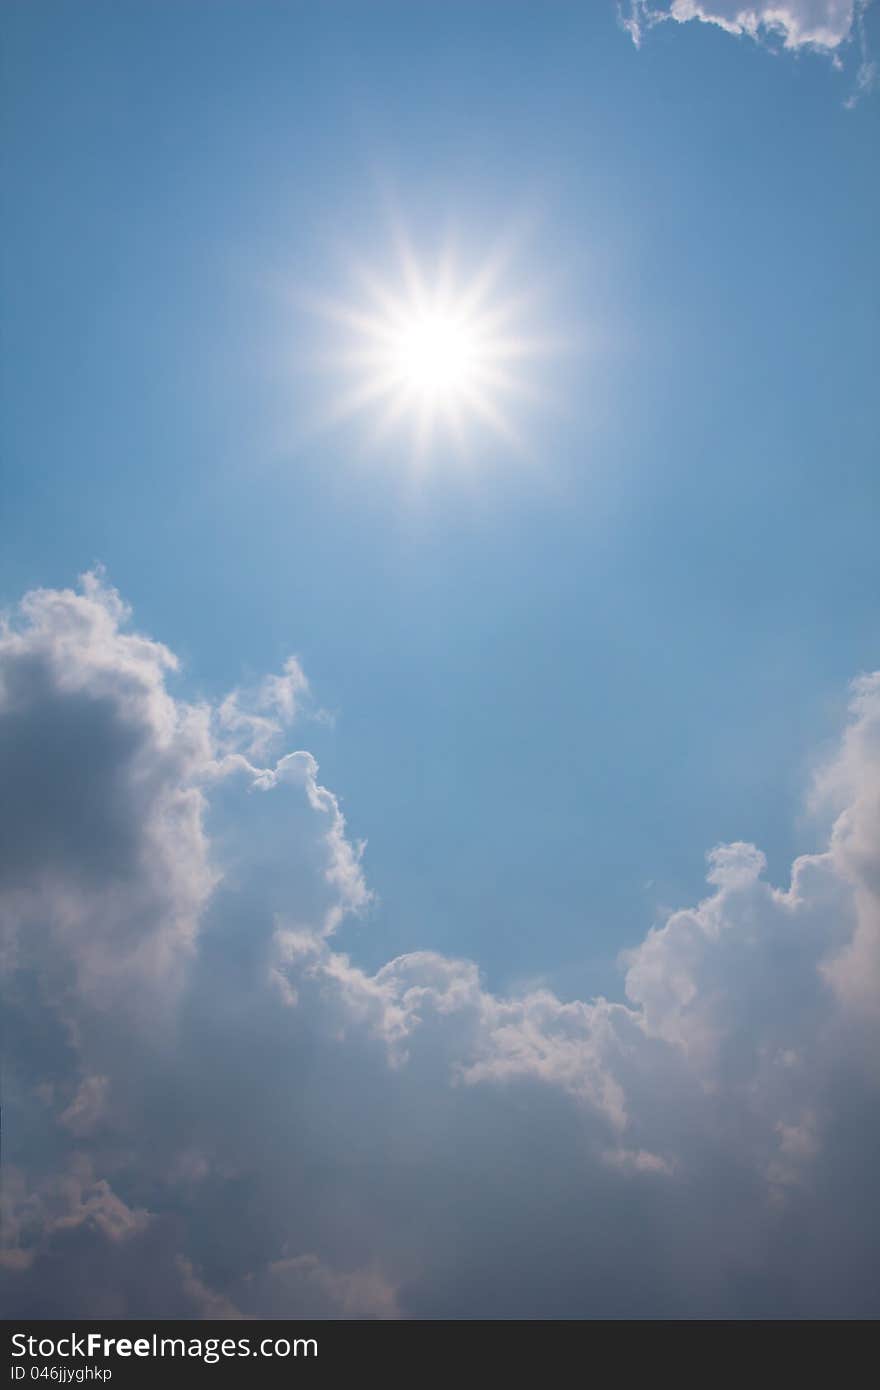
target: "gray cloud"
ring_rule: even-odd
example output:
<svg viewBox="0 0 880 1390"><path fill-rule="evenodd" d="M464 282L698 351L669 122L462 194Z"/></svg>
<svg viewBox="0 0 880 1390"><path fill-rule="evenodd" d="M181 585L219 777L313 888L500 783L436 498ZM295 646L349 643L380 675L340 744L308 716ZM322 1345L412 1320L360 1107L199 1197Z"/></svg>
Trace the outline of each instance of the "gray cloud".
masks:
<svg viewBox="0 0 880 1390"><path fill-rule="evenodd" d="M89 575L83 593L39 591L27 595L22 605L23 624L0 630L0 739L4 792L0 822L0 896L8 950L24 949L28 939L45 933L58 960L58 976L69 969L72 998L128 989L142 996L147 979L155 986L166 983L191 945L213 882L202 824L203 797L194 779L210 754L206 712L171 698L164 677L177 663L161 645L121 630L128 614L116 595Z"/></svg>
<svg viewBox="0 0 880 1390"><path fill-rule="evenodd" d="M710 853L707 898L655 928L625 962L625 1001L562 1001L546 990L504 999L485 990L475 963L417 951L368 974L333 944L339 921L370 906L360 853L310 754L296 751L258 767L293 715L304 676L288 666L290 704L267 682L217 709L186 704L167 688L175 661L162 646L131 633L123 604L98 579L80 593L33 593L0 639L0 738L12 852L4 866L4 997L11 1019L5 1274L8 1306L22 1313L64 1316L654 1316L877 1315L878 1008L880 987L880 676L859 681L838 755L815 789L834 821L826 852L798 859L785 889L767 884L763 856L750 844L721 845ZM267 743L258 723L268 712L278 725Z"/></svg>

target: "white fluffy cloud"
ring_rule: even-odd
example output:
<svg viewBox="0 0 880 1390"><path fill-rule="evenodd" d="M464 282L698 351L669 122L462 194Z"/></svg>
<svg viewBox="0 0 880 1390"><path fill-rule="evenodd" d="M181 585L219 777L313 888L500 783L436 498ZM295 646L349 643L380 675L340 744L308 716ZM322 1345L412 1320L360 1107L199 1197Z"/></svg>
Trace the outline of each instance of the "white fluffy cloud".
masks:
<svg viewBox="0 0 880 1390"><path fill-rule="evenodd" d="M860 680L838 755L815 789L834 817L827 850L795 862L789 886L771 887L760 850L744 843L711 851L706 899L655 928L626 960L625 1001L562 1001L546 990L505 998L486 991L475 963L417 951L367 973L333 944L340 920L370 905L360 855L310 753L291 752L262 767L307 687L299 666L213 707L187 704L167 688L176 663L164 647L129 631L127 609L93 576L80 592L30 593L0 638L0 741L6 797L2 905L7 933L3 986L11 1020L5 1275L9 1308L65 1316L549 1316L858 1315L877 1314L878 1005L880 1001L880 676Z"/></svg>
<svg viewBox="0 0 880 1390"><path fill-rule="evenodd" d="M665 4L656 4L651 0L633 0L623 22L636 43L640 42L645 30L655 24L668 20L684 23L695 19L715 25L734 35L746 35L754 39L779 37L787 49L811 48L832 53L841 48L853 35L860 8L856 0L757 0L753 3L745 3L741 0L671 0Z"/></svg>

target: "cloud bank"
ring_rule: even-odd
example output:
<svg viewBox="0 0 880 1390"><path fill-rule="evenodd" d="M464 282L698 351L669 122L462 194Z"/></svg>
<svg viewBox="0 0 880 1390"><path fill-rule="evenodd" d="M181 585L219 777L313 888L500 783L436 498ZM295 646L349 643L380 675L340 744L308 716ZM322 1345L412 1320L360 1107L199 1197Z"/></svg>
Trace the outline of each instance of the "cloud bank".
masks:
<svg viewBox="0 0 880 1390"><path fill-rule="evenodd" d="M879 1313L877 1171L880 1141L880 673L858 680L838 752L814 789L833 824L825 851L796 860L788 886L772 887L759 849L740 842L711 850L706 898L652 930L625 962L625 1000L564 1001L544 990L503 998L486 990L474 962L414 951L369 974L334 945L339 922L370 907L362 852L310 754L282 747L309 687L299 664L211 706L174 695L175 658L164 646L131 630L129 610L98 575L76 591L32 591L0 631L0 719L3 987L7 1048L3 1280L8 1317L531 1317L875 1316Z"/></svg>

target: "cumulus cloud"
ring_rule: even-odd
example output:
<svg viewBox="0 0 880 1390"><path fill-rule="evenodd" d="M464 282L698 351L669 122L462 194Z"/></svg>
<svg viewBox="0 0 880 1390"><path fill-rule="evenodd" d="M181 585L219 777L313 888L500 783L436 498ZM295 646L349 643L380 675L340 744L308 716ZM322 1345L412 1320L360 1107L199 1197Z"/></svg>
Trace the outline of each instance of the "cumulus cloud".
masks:
<svg viewBox="0 0 880 1390"><path fill-rule="evenodd" d="M221 745L228 751L243 752L250 759L264 759L278 744L285 729L293 723L309 703L310 686L297 657L291 656L285 661L282 673L269 675L250 690L234 689L219 703L216 713ZM317 717L327 717L323 711L317 711Z"/></svg>
<svg viewBox="0 0 880 1390"><path fill-rule="evenodd" d="M779 40L786 50L810 49L835 56L855 37L863 46L863 61L859 79L861 86L870 79L865 74L863 16L868 4L853 0L755 0L752 4L739 0L672 0L662 5L649 0L632 0L627 9L620 8L621 22L638 47L650 27L666 21L685 23L695 20L714 25L734 36L747 36L757 41Z"/></svg>
<svg viewBox="0 0 880 1390"><path fill-rule="evenodd" d="M805 51L826 55L837 69L843 68L845 58L854 51L858 56L853 85L843 104L850 110L877 86L877 63L870 54L865 17L872 0L758 0L751 4L736 0L670 0L659 5L652 0L618 0L618 19L638 49L654 26L671 21L682 24L695 20L712 25L735 37L747 37L771 49L779 44L790 53Z"/></svg>
<svg viewBox="0 0 880 1390"><path fill-rule="evenodd" d="M562 1001L545 989L503 998L486 989L476 964L421 950L368 973L334 943L340 921L370 908L360 845L351 843L341 806L304 750L266 758L270 744L222 712L171 693L177 663L164 646L130 631L130 613L98 576L80 590L28 594L0 640L0 745L11 848L3 864L4 1000L11 1017L7 1123L6 1305L20 1315L317 1317L877 1315L878 1004L880 994L880 675L859 680L838 753L817 783L815 797L833 822L826 850L795 861L789 885L770 885L761 851L743 842L713 848L705 899L655 927L625 961L624 1000ZM305 687L299 668L236 696L235 709L286 726Z"/></svg>
<svg viewBox="0 0 880 1390"><path fill-rule="evenodd" d="M240 1315L228 1301L204 1289L187 1260L178 1251L174 1223L126 1205L104 1179L95 1179L88 1160L79 1156L65 1171L34 1185L14 1166L4 1171L3 1202L4 1249L0 1254L0 1273L4 1273L4 1309L6 1317L32 1317L37 1308L41 1317L112 1318L137 1315L147 1317L233 1318Z"/></svg>
<svg viewBox="0 0 880 1390"><path fill-rule="evenodd" d="M182 959L192 950L199 918L215 882L203 825L204 801L197 780L210 752L207 710L172 698L165 677L176 669L176 659L163 645L124 630L129 613L117 594L89 574L80 592L37 590L24 597L17 622L5 619L0 627L0 746L4 791L0 821L0 907L6 927L5 948L14 957L33 938L45 935L58 962L53 988L70 988L71 997L128 994L131 1002L147 988L169 989Z"/></svg>

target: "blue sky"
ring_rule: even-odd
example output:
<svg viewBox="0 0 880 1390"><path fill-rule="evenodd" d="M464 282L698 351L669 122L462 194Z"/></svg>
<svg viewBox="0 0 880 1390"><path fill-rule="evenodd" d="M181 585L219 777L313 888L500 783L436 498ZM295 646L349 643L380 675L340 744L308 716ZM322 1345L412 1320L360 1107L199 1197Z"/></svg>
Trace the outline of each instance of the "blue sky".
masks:
<svg viewBox="0 0 880 1390"><path fill-rule="evenodd" d="M755 842L767 856L770 881L787 890L793 859L826 843L832 812L807 808L814 773L836 748L852 678L880 664L876 357L877 94L858 94L858 71L880 39L872 6L851 24L833 51L763 33L759 42L709 22L650 22L643 5L637 47L612 3L211 3L13 4L4 13L5 205L1 598L7 607L34 587L65 588L97 564L134 610L136 628L167 644L182 661L169 686L176 699L217 701L298 656L322 717L305 717L287 746L312 751L358 842L373 903L341 924L336 942L366 972L407 951L473 959L488 990L505 994L543 983L562 1001L623 996L619 953L705 891L706 851L726 841ZM464 266L475 267L516 232L503 290L535 296L525 326L566 341L529 367L544 397L509 401L527 456L483 428L469 427L465 462L438 440L419 471L401 434L364 456L369 415L314 429L342 383L313 363L329 332L303 302L306 292L351 299L355 256L393 280L397 226L427 267L455 231ZM221 811L243 857L288 853L260 817ZM826 7L790 4L791 20Z"/></svg>
<svg viewBox="0 0 880 1390"><path fill-rule="evenodd" d="M370 851L370 876L382 903L368 951L427 945L476 955L497 981L547 972L558 989L613 988L615 951L639 939L659 909L689 900L702 880L704 848L734 835L761 842L779 874L811 833L793 825L814 746L835 729L847 678L874 661L878 645L876 406L873 402L876 102L845 110L848 81L811 53L790 61L703 25L669 26L636 51L606 5L493 5L213 6L115 5L14 7L6 22L12 236L7 237L6 528L1 584L7 600L34 583L64 583L100 560L146 626L184 654L186 684L214 692L297 651L336 729L310 729L311 745ZM433 256L451 224L472 262L527 219L515 285L543 293L541 325L583 334L555 366L555 409L521 408L537 465L526 469L491 441L477 442L468 470L435 460L415 499L401 440L359 463L356 421L327 435L306 434L315 377L295 368L317 326L294 300L298 288L346 289L346 249L393 272L392 216L404 220L418 254Z"/></svg>

